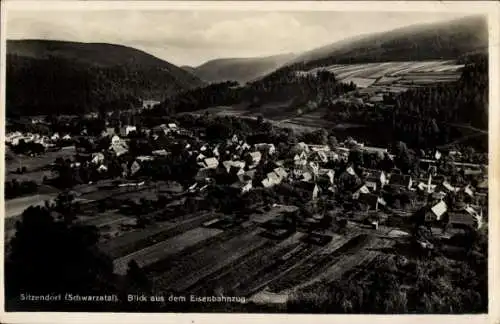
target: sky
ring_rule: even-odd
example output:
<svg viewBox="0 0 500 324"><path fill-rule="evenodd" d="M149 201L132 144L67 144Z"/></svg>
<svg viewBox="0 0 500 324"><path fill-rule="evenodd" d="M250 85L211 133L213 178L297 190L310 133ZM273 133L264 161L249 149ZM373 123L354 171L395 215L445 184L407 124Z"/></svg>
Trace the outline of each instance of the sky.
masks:
<svg viewBox="0 0 500 324"><path fill-rule="evenodd" d="M46 39L85 42L102 42L125 45L142 50L179 66L186 65L197 66L211 59L234 57L253 57L289 53L298 53L354 36L391 30L405 26L451 20L465 16L463 13L409 12L375 12L297 11L293 12L263 11L156 11L124 10L90 11L45 11L9 10L7 14L6 39Z"/></svg>

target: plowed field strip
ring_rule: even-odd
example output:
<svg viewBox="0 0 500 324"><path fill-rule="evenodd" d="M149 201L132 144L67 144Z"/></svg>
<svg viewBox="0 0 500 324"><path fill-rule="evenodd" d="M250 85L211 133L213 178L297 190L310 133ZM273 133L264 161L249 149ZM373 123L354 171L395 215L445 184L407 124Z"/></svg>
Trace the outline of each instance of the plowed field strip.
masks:
<svg viewBox="0 0 500 324"><path fill-rule="evenodd" d="M121 274L125 274L127 270L128 264L131 260L135 260L141 268L155 263L169 255L176 253L187 247L203 241L209 238L220 234L223 230L203 228L198 227L148 247L125 256L114 261L114 268L116 273Z"/></svg>
<svg viewBox="0 0 500 324"><path fill-rule="evenodd" d="M155 285L164 288L181 288L187 285L195 284L190 280L193 280L201 274L206 273L218 264L229 258L248 253L253 248L258 247L258 244L263 244L268 240L258 235L261 229L255 229L237 236L223 242L217 241L202 249L188 255L179 255L180 257L173 259L166 260L170 265L170 269L165 269L165 272L161 271L154 279Z"/></svg>
<svg viewBox="0 0 500 324"><path fill-rule="evenodd" d="M189 215L185 216L183 220L178 224L174 224L170 221L162 223L154 227L130 232L107 242L101 244L101 249L112 257L115 258L121 257L159 242L199 226L204 222L215 217L210 213L204 213L206 214Z"/></svg>
<svg viewBox="0 0 500 324"><path fill-rule="evenodd" d="M302 289L320 281L326 281L326 283L332 282L341 278L344 273L364 263L369 263L379 255L383 254L382 252L374 250L368 250L377 247L390 246L391 242L390 240L381 240L376 238L371 240L370 240L364 248L357 247L351 250L347 253L337 259L339 260L325 270L320 274L308 281L302 283L294 287L293 290Z"/></svg>
<svg viewBox="0 0 500 324"><path fill-rule="evenodd" d="M309 280L324 273L327 269L337 262L347 254L355 253L361 249L367 244L369 243L371 238L365 235L360 235L348 240L344 240L342 244L334 251L332 253L326 254L319 253L313 258L308 259L308 261L303 263L293 271L274 282L269 287L272 292L279 292L293 287Z"/></svg>
<svg viewBox="0 0 500 324"><path fill-rule="evenodd" d="M197 285L190 288L188 291L200 295L204 293L211 293L217 288L222 288L226 293L231 287L235 286L248 277L253 277L253 275L272 264L281 257L296 248L300 243L300 238L305 234L297 233L281 242L277 242L271 241L268 248L256 251L242 260L229 265L222 269L211 278L205 281L201 282Z"/></svg>
<svg viewBox="0 0 500 324"><path fill-rule="evenodd" d="M284 261L283 257L277 259L266 267L255 273L253 277L248 277L230 289L231 293L240 296L249 296L265 287L272 282L292 271L303 262L305 262L315 254L320 248L320 247L313 245L307 245L301 242L298 248L292 250L290 255Z"/></svg>

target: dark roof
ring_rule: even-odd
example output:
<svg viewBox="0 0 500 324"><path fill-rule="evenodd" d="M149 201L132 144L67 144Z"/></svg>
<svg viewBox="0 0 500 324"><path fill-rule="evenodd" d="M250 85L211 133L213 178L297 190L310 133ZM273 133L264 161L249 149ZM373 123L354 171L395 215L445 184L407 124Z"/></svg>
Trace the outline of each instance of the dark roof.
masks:
<svg viewBox="0 0 500 324"><path fill-rule="evenodd" d="M477 223L474 217L464 212L449 212L448 215L449 215L450 223L455 224L460 224L473 226Z"/></svg>
<svg viewBox="0 0 500 324"><path fill-rule="evenodd" d="M395 174L393 173L390 178L390 184L394 184L399 185L406 186L409 184L411 177L408 175Z"/></svg>
<svg viewBox="0 0 500 324"><path fill-rule="evenodd" d="M358 200L363 203L372 206L376 206L379 196L374 194L368 193L370 194L360 194L359 198Z"/></svg>
<svg viewBox="0 0 500 324"><path fill-rule="evenodd" d="M303 190L311 191L311 192L313 191L315 186L316 186L316 183L312 182L299 181L294 183L294 186L299 188Z"/></svg>

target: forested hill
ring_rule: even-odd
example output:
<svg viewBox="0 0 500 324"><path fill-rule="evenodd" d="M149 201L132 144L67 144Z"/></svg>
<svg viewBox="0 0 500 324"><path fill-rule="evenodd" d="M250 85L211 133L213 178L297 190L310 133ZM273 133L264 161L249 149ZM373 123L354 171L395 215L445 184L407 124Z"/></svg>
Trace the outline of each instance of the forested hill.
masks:
<svg viewBox="0 0 500 324"><path fill-rule="evenodd" d="M272 56L249 58L227 58L211 60L197 67L193 68L187 67L187 70L191 72L202 80L215 83L229 81L236 81L243 84L247 82L252 81L273 71L282 66L294 58L296 54L284 54Z"/></svg>
<svg viewBox="0 0 500 324"><path fill-rule="evenodd" d="M486 50L488 45L488 31L485 17L472 16L444 23L431 24L411 26L382 33L368 35L351 40L346 40L309 51L297 57L292 63L303 64L308 68L312 68L334 64L364 63L371 62L400 61L413 61L443 59L455 59L464 54L481 50Z"/></svg>
<svg viewBox="0 0 500 324"><path fill-rule="evenodd" d="M102 107L122 103L129 103L131 98L136 98L163 100L170 95L200 86L204 83L197 77L174 65L139 50L119 45L96 43L85 43L39 40L9 40L7 44L6 94L7 114L31 115L38 114L81 113L87 111L95 111Z"/></svg>

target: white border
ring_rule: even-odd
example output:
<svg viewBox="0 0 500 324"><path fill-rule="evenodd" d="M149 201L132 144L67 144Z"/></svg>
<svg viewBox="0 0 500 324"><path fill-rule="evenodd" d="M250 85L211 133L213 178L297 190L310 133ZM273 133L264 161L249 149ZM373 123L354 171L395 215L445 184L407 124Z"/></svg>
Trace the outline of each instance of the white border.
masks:
<svg viewBox="0 0 500 324"><path fill-rule="evenodd" d="M437 321L448 321L456 324L467 323L498 323L500 311L498 269L498 236L500 229L500 220L497 216L500 207L498 198L500 141L495 141L499 136L499 74L499 58L500 6L498 2L490 1L364 1L334 1L330 2L316 1L299 1L295 2L273 1L260 2L256 1L130 1L23 1L3 0L1 4L1 23L0 64L1 68L0 79L0 111L5 115L5 43L6 13L11 10L27 10L31 11L62 10L177 10L258 11L373 11L398 12L463 12L467 14L487 14L489 23L489 62L490 72L489 143L490 160L489 173L490 216L489 229L489 315L323 315L219 314L184 314L90 313L4 313L3 283L0 292L0 323L99 323L104 322L139 323L196 323L234 321L239 323L260 322L278 323L285 322L301 323L305 322L324 323L355 323L370 322L374 324L398 323L402 321L410 323L425 323ZM4 181L0 182L0 210L4 210L3 193ZM4 283L3 272L4 263L0 262L0 282ZM4 134L5 119L0 118L0 128ZM0 173L4 173L4 159L0 159ZM5 141L0 140L0 152L4 152ZM4 222L0 220L0 233L4 231ZM0 254L3 255L3 245ZM0 241L3 242L3 234Z"/></svg>

